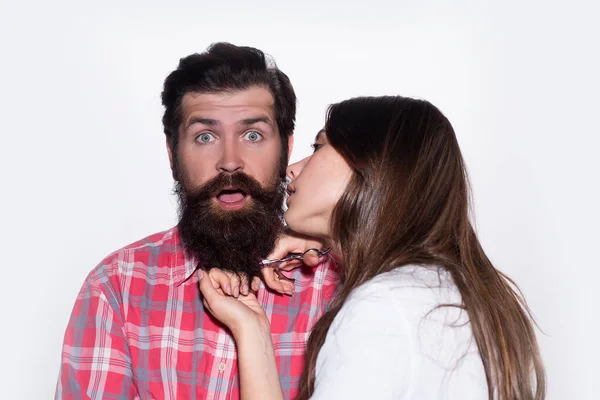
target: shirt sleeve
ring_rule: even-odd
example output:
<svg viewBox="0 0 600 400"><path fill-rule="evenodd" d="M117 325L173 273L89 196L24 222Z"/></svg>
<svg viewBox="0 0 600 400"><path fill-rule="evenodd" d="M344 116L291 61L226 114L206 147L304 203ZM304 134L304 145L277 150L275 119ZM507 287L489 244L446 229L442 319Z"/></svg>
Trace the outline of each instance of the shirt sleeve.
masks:
<svg viewBox="0 0 600 400"><path fill-rule="evenodd" d="M133 399L138 396L132 378L131 360L124 332L123 320L120 315L117 298L107 288L110 284L96 283L89 277L81 289L75 304L66 330L62 352L61 364L55 397L56 400L61 399Z"/></svg>
<svg viewBox="0 0 600 400"><path fill-rule="evenodd" d="M408 393L411 379L412 361L411 351L413 351L407 320L397 308L387 288L371 288L360 290L352 294L336 317L330 328L325 342L318 356L315 387L311 400L350 399L376 399L380 400L404 398Z"/></svg>

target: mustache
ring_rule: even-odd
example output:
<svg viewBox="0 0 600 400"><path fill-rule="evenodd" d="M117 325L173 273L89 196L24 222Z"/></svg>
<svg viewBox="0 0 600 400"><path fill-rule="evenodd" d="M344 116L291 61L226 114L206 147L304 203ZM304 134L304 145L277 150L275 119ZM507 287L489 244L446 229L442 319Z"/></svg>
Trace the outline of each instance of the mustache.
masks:
<svg viewBox="0 0 600 400"><path fill-rule="evenodd" d="M283 181L275 184L272 188L265 188L254 178L242 172L226 173L222 172L198 188L185 190L185 196L188 204L203 203L213 198L226 188L233 188L242 191L253 198L257 201L263 203L268 204L272 202L274 194L280 190L278 186L283 186Z"/></svg>

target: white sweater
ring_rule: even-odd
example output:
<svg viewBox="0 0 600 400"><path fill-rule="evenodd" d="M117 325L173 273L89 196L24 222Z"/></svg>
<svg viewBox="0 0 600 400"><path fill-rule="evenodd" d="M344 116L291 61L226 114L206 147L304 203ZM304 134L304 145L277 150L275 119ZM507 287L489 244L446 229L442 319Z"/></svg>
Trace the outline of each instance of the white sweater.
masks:
<svg viewBox="0 0 600 400"><path fill-rule="evenodd" d="M459 308L453 307L434 308L442 304L461 304L461 297L450 275L444 269L409 266L400 268L378 276L355 290L350 296L332 323L317 360L315 390L311 400L362 399L383 400L387 399L418 400L440 399L455 400L487 399L487 386L482 362L473 337L467 313Z"/></svg>

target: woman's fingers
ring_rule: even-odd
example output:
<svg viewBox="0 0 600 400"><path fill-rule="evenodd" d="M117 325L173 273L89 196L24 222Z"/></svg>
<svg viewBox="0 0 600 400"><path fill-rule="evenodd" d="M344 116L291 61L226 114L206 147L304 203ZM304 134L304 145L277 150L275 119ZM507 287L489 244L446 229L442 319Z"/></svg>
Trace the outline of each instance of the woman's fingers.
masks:
<svg viewBox="0 0 600 400"><path fill-rule="evenodd" d="M268 325L268 319L253 292L248 291L247 295L242 294L237 298L223 293L218 289L208 273L199 269L197 273L199 280L199 285L202 296L202 300L205 307L214 317L224 324L233 332L238 331L252 319L256 319L263 324ZM222 278L222 275L216 274L215 277ZM254 286L256 287L257 282L253 282Z"/></svg>
<svg viewBox="0 0 600 400"><path fill-rule="evenodd" d="M200 290L203 296L203 300L204 304L210 311L210 307L211 301L215 301L218 296L223 296L217 290L214 286L212 280L202 269L198 269L197 274L198 274Z"/></svg>
<svg viewBox="0 0 600 400"><path fill-rule="evenodd" d="M243 275L240 279L240 294L246 296L250 294L251 284L247 276Z"/></svg>
<svg viewBox="0 0 600 400"><path fill-rule="evenodd" d="M254 277L252 281L251 287L252 291L257 292L260 288L260 278L258 277Z"/></svg>
<svg viewBox="0 0 600 400"><path fill-rule="evenodd" d="M291 231L287 231L278 238L274 249L267 258L268 259L272 260L285 258L289 253L305 253L302 258L302 260L294 260L278 265L279 269L284 270L290 270L296 268L302 263L308 266L313 267L317 266L320 261L318 250L321 250L324 246L324 242L318 239L296 233ZM315 249L315 251L306 251L310 249Z"/></svg>
<svg viewBox="0 0 600 400"><path fill-rule="evenodd" d="M227 273L230 279L232 290L232 296L237 298L239 296L240 292L240 281L239 277L235 274L229 273Z"/></svg>
<svg viewBox="0 0 600 400"><path fill-rule="evenodd" d="M213 268L207 273L214 288L221 294L225 294L237 298L241 295L249 295L251 290L257 291L260 287L260 279L256 277L251 283L245 275L241 276L235 273L229 271L225 271L217 268Z"/></svg>
<svg viewBox="0 0 600 400"><path fill-rule="evenodd" d="M301 253L308 249L313 248L320 249L324 246L323 242L319 239L304 235L288 230L286 232L280 235L276 243L274 250L269 254L268 259L279 259L283 258L290 253Z"/></svg>
<svg viewBox="0 0 600 400"><path fill-rule="evenodd" d="M223 293L237 298L241 294L247 295L251 291L247 277L243 276L241 278L238 274L228 271L224 271L217 268L212 268L208 273L212 281L215 289L221 289Z"/></svg>
<svg viewBox="0 0 600 400"><path fill-rule="evenodd" d="M266 286L273 290L283 294L289 295L291 296L294 292L295 286L293 282L287 280L281 279L274 267L266 267L261 270L262 276Z"/></svg>
<svg viewBox="0 0 600 400"><path fill-rule="evenodd" d="M266 267L262 268L261 273L266 286L273 290L283 294L292 295L295 289L294 283L283 275L281 271L290 271L304 264L311 267L317 266L321 260L317 251L310 251L303 255L302 260L293 260L281 263L277 265L277 269L272 267ZM279 237L274 249L267 258L271 260L282 259L290 253L304 253L305 251L313 248L319 250L324 247L323 241L311 237L295 233L296 232L288 231Z"/></svg>
<svg viewBox="0 0 600 400"><path fill-rule="evenodd" d="M266 286L275 291L281 293L285 293L285 288L279 280L275 278L275 269L271 267L264 267L261 271L262 276Z"/></svg>
<svg viewBox="0 0 600 400"><path fill-rule="evenodd" d="M320 260L319 254L316 250L314 251L309 251L305 254L304 255L302 260L304 264L311 267L315 267L319 264Z"/></svg>
<svg viewBox="0 0 600 400"><path fill-rule="evenodd" d="M230 276L225 272L221 270L216 268L212 268L208 273L208 275L215 289L221 289L224 294L231 295L233 294L232 282Z"/></svg>
<svg viewBox="0 0 600 400"><path fill-rule="evenodd" d="M303 260L299 260L295 259L289 261L283 262L277 265L277 269L285 271L290 271L299 267L303 264Z"/></svg>

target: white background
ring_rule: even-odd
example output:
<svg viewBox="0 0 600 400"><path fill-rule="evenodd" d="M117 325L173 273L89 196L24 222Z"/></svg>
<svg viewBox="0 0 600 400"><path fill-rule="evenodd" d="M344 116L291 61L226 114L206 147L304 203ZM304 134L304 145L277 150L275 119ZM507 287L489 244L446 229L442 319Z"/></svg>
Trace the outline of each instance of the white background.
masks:
<svg viewBox="0 0 600 400"><path fill-rule="evenodd" d="M218 0L189 2L143 1L117 2L0 2L0 163L1 182L0 399L45 399L53 397L64 331L75 297L87 273L108 253L147 235L173 226L176 206L162 132L160 94L163 80L183 55L202 51L212 42L225 41L258 47L271 54L293 81L299 100L294 161L308 154L310 141L323 123L327 104L358 95L401 94L429 99L449 117L455 128L471 173L479 235L493 262L521 285L544 333L539 338L548 374L550 399L597 399L600 370L598 262L599 188L599 47L598 6L592 2L500 1L488 6L482 1L404 1L324 2L227 2Z"/></svg>

